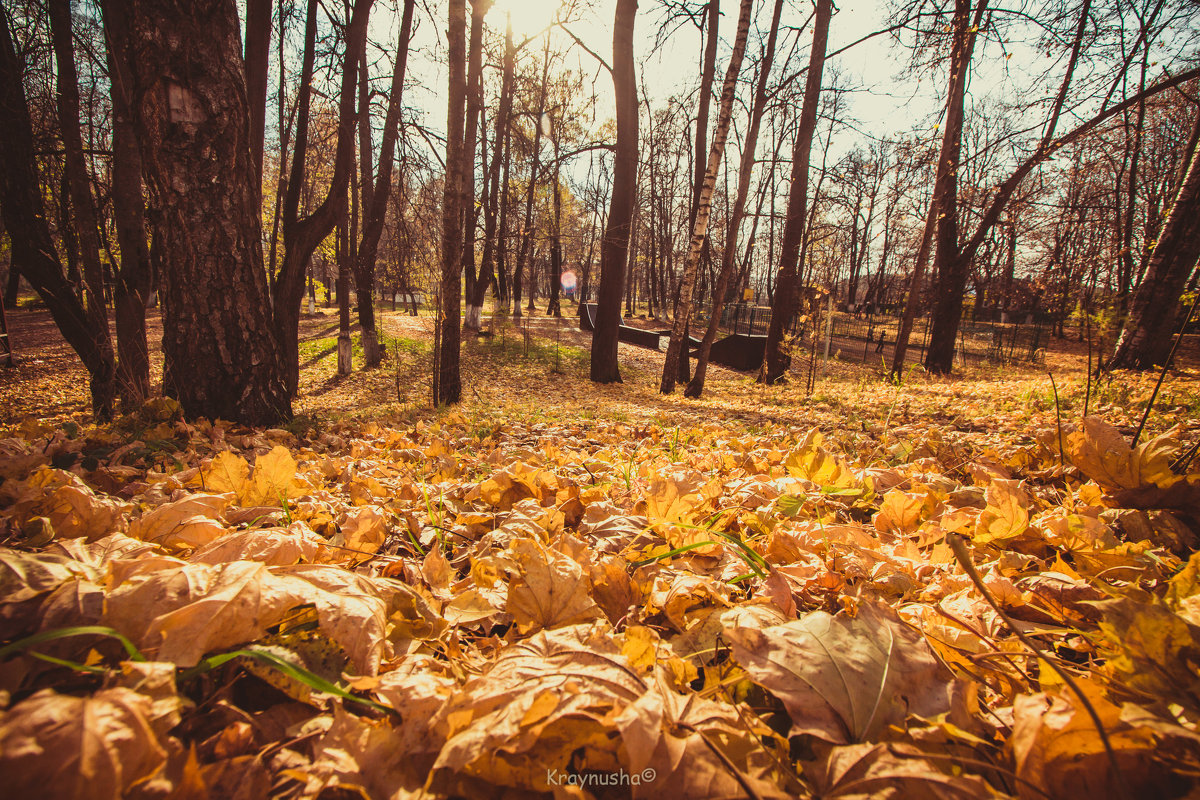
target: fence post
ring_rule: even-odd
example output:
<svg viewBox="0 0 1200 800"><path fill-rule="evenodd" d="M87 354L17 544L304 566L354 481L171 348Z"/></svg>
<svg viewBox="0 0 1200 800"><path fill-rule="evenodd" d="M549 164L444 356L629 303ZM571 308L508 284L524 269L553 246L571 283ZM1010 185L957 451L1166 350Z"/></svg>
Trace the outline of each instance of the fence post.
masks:
<svg viewBox="0 0 1200 800"><path fill-rule="evenodd" d="M821 377L823 380L826 374L830 355L830 350L833 331L833 296L831 291L827 296L828 300L827 305L826 332L823 363L822 368Z"/></svg>

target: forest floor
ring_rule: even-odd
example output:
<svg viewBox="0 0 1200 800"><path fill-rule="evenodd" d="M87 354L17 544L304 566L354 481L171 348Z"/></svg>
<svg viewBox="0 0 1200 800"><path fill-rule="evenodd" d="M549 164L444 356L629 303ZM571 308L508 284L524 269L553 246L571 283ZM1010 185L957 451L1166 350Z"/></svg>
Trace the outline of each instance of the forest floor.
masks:
<svg viewBox="0 0 1200 800"><path fill-rule="evenodd" d="M463 340L464 402L450 410L429 408L432 318L384 314L388 360L372 370L336 376L336 314L304 317L296 422L271 431L179 418L177 405L159 399L108 426L90 425L84 372L42 309L8 313L19 365L0 370L0 765L15 795L104 798L583 797L1180 797L1196 790L1200 771L1200 462L1188 454L1200 438L1200 373L1192 353L1166 379L1137 448L1129 447L1158 375L1116 374L1088 383L1084 346L1056 341L1039 367L977 367L943 379L912 371L893 384L878 365L832 361L809 394L799 368L786 384L766 387L716 366L699 401L657 393L662 354L621 344L622 383L598 387L587 380L587 339L574 320L541 317Z"/></svg>

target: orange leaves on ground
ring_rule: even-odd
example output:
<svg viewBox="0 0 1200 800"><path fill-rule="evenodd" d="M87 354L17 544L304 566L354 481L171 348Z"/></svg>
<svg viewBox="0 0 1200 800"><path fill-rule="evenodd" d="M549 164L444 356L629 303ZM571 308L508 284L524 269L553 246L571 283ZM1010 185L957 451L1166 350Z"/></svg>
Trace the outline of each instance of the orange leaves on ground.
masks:
<svg viewBox="0 0 1200 800"><path fill-rule="evenodd" d="M522 634L584 622L600 616L600 609L588 594L588 585L583 568L574 560L532 539L516 539L510 546L509 556L517 567L510 581L506 606Z"/></svg>
<svg viewBox="0 0 1200 800"><path fill-rule="evenodd" d="M989 484L986 491L986 506L977 518L972 539L978 544L998 544L1016 539L1024 533L1029 523L1028 498L1015 480L993 479Z"/></svg>
<svg viewBox="0 0 1200 800"><path fill-rule="evenodd" d="M1125 451L1100 422L1088 420L1064 442L1074 468L1061 469L1054 423L967 432L940 425L859 423L816 430L772 418L770 431L697 415L691 424L562 419L533 423L504 407L395 427L336 424L299 434L162 420L145 435L171 438L170 461L106 428L76 438L45 428L1 443L0 523L16 547L0 548L0 644L74 625L111 626L155 662L130 662L121 642L97 632L20 646L0 656L0 731L66 753L57 729L28 720L100 710L122 771L92 766L104 796L198 798L225 793L311 797L604 796L585 776L655 776L617 791L635 797L980 797L1063 793L1072 781L1110 780L1089 724L1046 660L1066 662L1090 686L1132 785L1143 793L1185 792L1199 769L1192 727L1200 712L1200 556L1183 563L1200 534L1188 498L1194 484L1161 472L1177 448L1168 437ZM964 573L944 537L962 534L986 588L1046 653L1031 654ZM89 469L56 465L103 444ZM327 683L313 687L296 678L301 667ZM266 659L224 657L246 647ZM367 711L346 694L390 708Z"/></svg>

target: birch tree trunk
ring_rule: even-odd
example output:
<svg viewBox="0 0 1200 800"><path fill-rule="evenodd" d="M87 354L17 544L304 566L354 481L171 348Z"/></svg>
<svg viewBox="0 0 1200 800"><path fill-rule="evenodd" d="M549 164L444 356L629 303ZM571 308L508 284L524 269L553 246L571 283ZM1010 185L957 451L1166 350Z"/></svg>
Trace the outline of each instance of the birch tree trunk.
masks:
<svg viewBox="0 0 1200 800"><path fill-rule="evenodd" d="M754 0L742 0L735 43L724 80L716 130L708 157L706 171L698 201L688 256L684 268L673 326L666 355L660 387L660 393L669 394L675 389L681 357L686 357L686 340L697 270L706 239L714 189L731 123L738 76L744 56Z"/></svg>
<svg viewBox="0 0 1200 800"><path fill-rule="evenodd" d="M735 269L735 250L741 223L744 217L762 117L765 111L767 96L766 88L772 66L783 4L783 0L776 0L766 48L761 64L739 171L737 194L729 220L720 273L714 285L712 296L712 310L709 323L698 350L695 371L685 391L687 397L698 398L702 394L712 345L718 332L726 294ZM754 234L753 229L750 235L752 242Z"/></svg>

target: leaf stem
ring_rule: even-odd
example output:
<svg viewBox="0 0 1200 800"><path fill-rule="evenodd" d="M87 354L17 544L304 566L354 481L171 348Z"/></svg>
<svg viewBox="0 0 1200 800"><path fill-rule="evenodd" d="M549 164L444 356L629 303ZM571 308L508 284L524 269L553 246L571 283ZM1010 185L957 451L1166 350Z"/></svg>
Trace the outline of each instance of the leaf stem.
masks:
<svg viewBox="0 0 1200 800"><path fill-rule="evenodd" d="M1052 668L1075 695L1090 717L1097 730L1113 773L1113 779L1120 795L1130 800L1134 797L1129 788L1106 731L1097 711L1071 675L1060 667L1054 659L1046 657L1042 648L1023 632L1001 607L982 580L966 547L965 540L958 533L948 533L946 538L958 562L985 600L1016 635L1021 642Z"/></svg>

